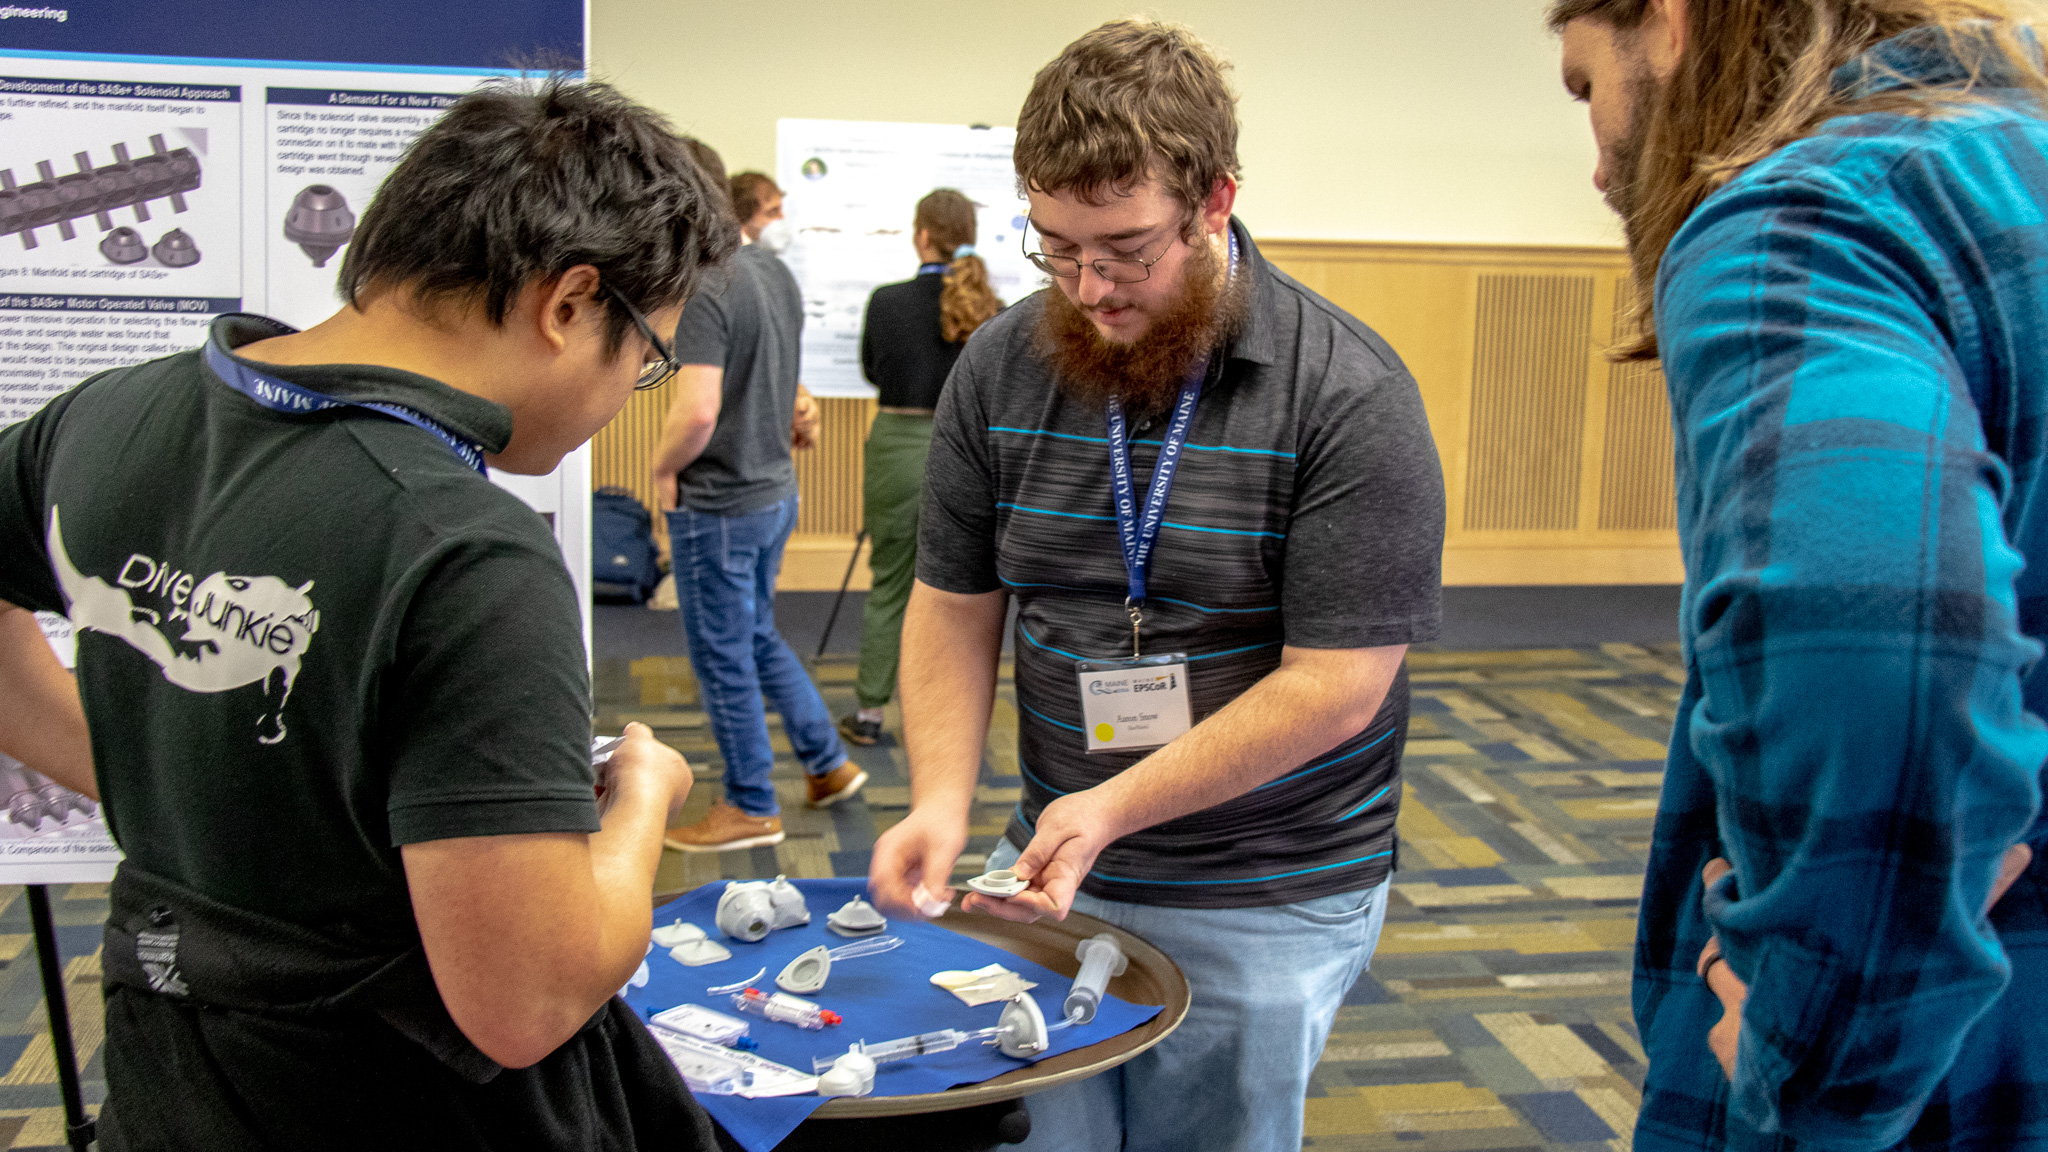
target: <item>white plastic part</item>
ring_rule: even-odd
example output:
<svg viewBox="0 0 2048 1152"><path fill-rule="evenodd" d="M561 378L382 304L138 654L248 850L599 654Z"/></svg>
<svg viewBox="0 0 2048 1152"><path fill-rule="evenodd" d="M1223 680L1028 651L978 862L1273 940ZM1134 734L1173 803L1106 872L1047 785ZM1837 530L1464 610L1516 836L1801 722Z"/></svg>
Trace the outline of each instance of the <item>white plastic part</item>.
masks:
<svg viewBox="0 0 2048 1152"><path fill-rule="evenodd" d="M1009 898L1026 890L1029 886L1027 881L1010 869L998 869L967 880L967 885L976 892L998 898Z"/></svg>
<svg viewBox="0 0 2048 1152"><path fill-rule="evenodd" d="M750 1027L749 1022L694 1004L685 1003L654 1015L650 1022L684 1035L729 1048L748 1035Z"/></svg>
<svg viewBox="0 0 2048 1152"><path fill-rule="evenodd" d="M790 962L775 979L776 985L787 992L803 994L813 993L823 988L829 978L834 957L829 949L821 945L801 953Z"/></svg>
<svg viewBox="0 0 2048 1152"><path fill-rule="evenodd" d="M887 919L857 894L846 904L827 917L827 926L830 931L845 936L866 936L882 932L887 927Z"/></svg>
<svg viewBox="0 0 2048 1152"><path fill-rule="evenodd" d="M1108 933L1100 933L1079 943L1076 952L1081 968L1063 1005L1065 1017L1083 1025L1093 1020L1110 978L1121 974L1128 968L1128 959L1114 937Z"/></svg>
<svg viewBox="0 0 2048 1152"><path fill-rule="evenodd" d="M665 949L674 947L689 941L707 939L707 934L702 928L678 919L671 924L655 928L651 933L652 943Z"/></svg>
<svg viewBox="0 0 2048 1152"><path fill-rule="evenodd" d="M737 1095L753 1085L755 1076L747 1061L729 1049L697 1038L655 1020L655 1036L693 1093L705 1095Z"/></svg>
<svg viewBox="0 0 2048 1152"><path fill-rule="evenodd" d="M921 885L914 887L912 898L918 912L927 919L938 919L951 907L949 901L935 897Z"/></svg>
<svg viewBox="0 0 2048 1152"><path fill-rule="evenodd" d="M705 938L685 942L670 949L669 955L680 965L695 967L718 963L731 958L731 952L719 943Z"/></svg>
<svg viewBox="0 0 2048 1152"><path fill-rule="evenodd" d="M830 1097L845 1096L865 1096L872 1092L877 1063L861 1050L858 1044L832 1060L829 1070L822 1073L818 1080L818 1095Z"/></svg>
<svg viewBox="0 0 2048 1152"><path fill-rule="evenodd" d="M775 910L766 882L730 882L718 901L715 914L715 925L728 937L747 942L754 942L765 938L774 926Z"/></svg>
<svg viewBox="0 0 2048 1152"><path fill-rule="evenodd" d="M1049 1034L1044 1016L1036 1002L1027 994L1020 994L1008 1002L999 1019L996 1034L998 1048L1003 1054L1014 1058L1029 1059L1044 1053L1049 1046Z"/></svg>
<svg viewBox="0 0 2048 1152"><path fill-rule="evenodd" d="M783 875L778 875L768 887L773 913L772 928L781 929L810 924L811 916L802 892Z"/></svg>
<svg viewBox="0 0 2048 1152"><path fill-rule="evenodd" d="M997 963L975 970L950 970L934 974L930 979L931 983L952 993L969 1007L1008 1000L1038 985Z"/></svg>
<svg viewBox="0 0 2048 1152"><path fill-rule="evenodd" d="M746 979L725 985L707 987L706 991L707 995L715 996L726 995L739 992L753 984L766 974L766 968L764 967Z"/></svg>

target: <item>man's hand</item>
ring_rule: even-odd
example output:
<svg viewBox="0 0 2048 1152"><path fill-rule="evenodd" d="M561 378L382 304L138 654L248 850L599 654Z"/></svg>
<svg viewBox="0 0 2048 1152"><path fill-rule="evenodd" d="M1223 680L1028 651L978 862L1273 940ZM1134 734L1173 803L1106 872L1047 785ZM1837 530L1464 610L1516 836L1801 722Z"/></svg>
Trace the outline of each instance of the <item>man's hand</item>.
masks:
<svg viewBox="0 0 2048 1152"><path fill-rule="evenodd" d="M890 915L909 919L926 918L944 910L940 902L950 902L953 892L948 885L955 862L966 843L967 813L932 804L912 808L910 815L879 837L872 851L868 893L874 904Z"/></svg>
<svg viewBox="0 0 2048 1152"><path fill-rule="evenodd" d="M675 473L657 470L651 474L652 486L655 493L658 509L664 513L674 511L678 506L678 496L679 476Z"/></svg>
<svg viewBox="0 0 2048 1152"><path fill-rule="evenodd" d="M1724 1016L1708 1031L1708 1044L1731 1082L1739 1043L1742 1011L1748 989L1722 956L1718 936L1712 936L1704 947L1696 964L1696 970L1722 1003ZM1984 911L1987 915L2026 870L2032 859L2031 847L2017 843L2003 854L1998 875L1987 896ZM1716 858L1706 864L1702 874L1704 884L1709 888L1733 868L1726 859Z"/></svg>
<svg viewBox="0 0 2048 1152"><path fill-rule="evenodd" d="M821 420L821 408L814 396L801 383L797 390L791 433L792 447L797 450L816 448Z"/></svg>
<svg viewBox="0 0 2048 1152"><path fill-rule="evenodd" d="M1031 883L1028 889L1010 898L996 898L976 893L963 900L964 909L982 911L1003 919L1028 923L1047 917L1063 921L1070 910L1076 891L1102 850L1126 831L1119 827L1100 791L1092 789L1057 798L1041 812L1033 838L1011 870Z"/></svg>
<svg viewBox="0 0 2048 1152"><path fill-rule="evenodd" d="M664 826L673 826L680 815L693 782L693 774L684 757L674 749L656 740L649 726L633 721L624 727L622 741L600 767L599 782L602 789L614 795L623 787L629 788L642 786L654 789L657 795L666 790L672 797Z"/></svg>

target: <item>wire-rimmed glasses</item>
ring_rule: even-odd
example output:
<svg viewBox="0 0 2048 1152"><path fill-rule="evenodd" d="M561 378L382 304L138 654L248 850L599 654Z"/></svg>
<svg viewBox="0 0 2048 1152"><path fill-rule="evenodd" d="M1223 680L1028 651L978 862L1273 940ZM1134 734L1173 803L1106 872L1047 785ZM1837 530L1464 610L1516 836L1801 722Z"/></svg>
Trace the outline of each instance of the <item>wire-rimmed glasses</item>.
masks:
<svg viewBox="0 0 2048 1152"><path fill-rule="evenodd" d="M1030 229L1025 229L1020 235L1020 245L1026 258L1036 267L1047 274L1058 278L1071 279L1079 277L1084 263L1105 280L1116 283L1134 283L1149 279L1151 267L1162 259L1171 248L1171 244L1150 260L1134 257L1106 257L1084 262L1076 257L1054 255L1025 247Z"/></svg>
<svg viewBox="0 0 2048 1152"><path fill-rule="evenodd" d="M658 337L646 317L616 288L606 284L606 289L628 314L643 337L661 359L644 363L634 389L636 391L651 390L664 384L676 374L680 367L670 347Z"/></svg>

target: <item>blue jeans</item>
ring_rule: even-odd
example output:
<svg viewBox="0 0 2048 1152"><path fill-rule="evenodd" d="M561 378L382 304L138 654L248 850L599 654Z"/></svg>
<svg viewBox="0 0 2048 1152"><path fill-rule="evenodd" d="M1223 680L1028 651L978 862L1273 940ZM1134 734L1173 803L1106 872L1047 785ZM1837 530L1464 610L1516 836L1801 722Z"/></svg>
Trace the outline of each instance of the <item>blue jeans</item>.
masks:
<svg viewBox="0 0 2048 1152"><path fill-rule="evenodd" d="M1030 1152L1294 1152L1302 1147L1305 1095L1340 1005L1356 978L1366 970L1383 926L1390 879L1373 888L1277 906L1228 909L1188 909L1141 905L1077 895L1072 908L1143 937L1173 958L1190 983L1193 1003L1184 1022L1160 1044L1109 1072L1026 1098L1033 1130L1022 1148ZM1019 851L1003 840L987 861L990 869L1010 866Z"/></svg>
<svg viewBox="0 0 2048 1152"><path fill-rule="evenodd" d="M668 514L677 595L690 659L701 689L703 705L722 758L726 802L755 817L772 816L780 811L770 779L774 757L766 722L763 694L779 714L794 752L808 775L824 775L848 760L825 704L802 664L780 636L774 622L774 590L785 544L796 522L798 499L793 495L759 511L737 516L718 516L680 508Z"/></svg>

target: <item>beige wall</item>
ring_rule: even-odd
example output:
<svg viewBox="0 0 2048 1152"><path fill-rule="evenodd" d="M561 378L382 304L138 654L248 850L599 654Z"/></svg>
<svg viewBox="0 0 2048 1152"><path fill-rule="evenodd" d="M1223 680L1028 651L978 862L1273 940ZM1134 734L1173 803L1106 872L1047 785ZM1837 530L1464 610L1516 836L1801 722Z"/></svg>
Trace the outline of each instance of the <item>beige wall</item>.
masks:
<svg viewBox="0 0 2048 1152"><path fill-rule="evenodd" d="M1150 7L1148 13L1188 24L1234 62L1241 102L1245 180L1239 211L1257 236L1508 244L1612 245L1621 237L1589 182L1594 156L1582 109L1566 99L1557 79L1556 43L1542 26L1543 0L1182 0ZM767 4L591 0L593 69L720 149L730 167L772 169L777 117L1011 125L1034 71L1075 35L1138 6L1097 0L879 0Z"/></svg>

